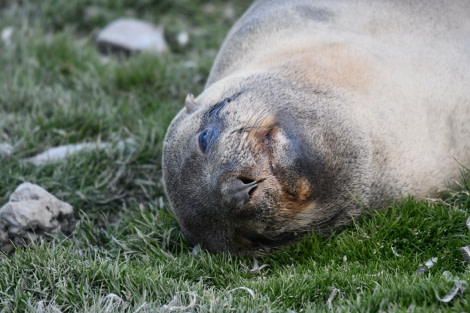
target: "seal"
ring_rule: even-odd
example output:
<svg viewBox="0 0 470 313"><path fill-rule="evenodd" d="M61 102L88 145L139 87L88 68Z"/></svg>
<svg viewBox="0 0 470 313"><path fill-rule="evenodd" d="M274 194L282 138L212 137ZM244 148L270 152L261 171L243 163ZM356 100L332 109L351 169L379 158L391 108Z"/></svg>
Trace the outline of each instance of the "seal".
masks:
<svg viewBox="0 0 470 313"><path fill-rule="evenodd" d="M349 224L352 219L410 195L420 199L437 194L458 179L463 166L470 166L470 1L418 0L414 1L396 0L290 0L259 0L255 1L229 32L216 58L204 90L197 98L188 94L183 108L169 126L163 145L163 181L169 203L185 235L194 243L214 252L253 253L270 250L298 239L310 231L325 234Z"/></svg>

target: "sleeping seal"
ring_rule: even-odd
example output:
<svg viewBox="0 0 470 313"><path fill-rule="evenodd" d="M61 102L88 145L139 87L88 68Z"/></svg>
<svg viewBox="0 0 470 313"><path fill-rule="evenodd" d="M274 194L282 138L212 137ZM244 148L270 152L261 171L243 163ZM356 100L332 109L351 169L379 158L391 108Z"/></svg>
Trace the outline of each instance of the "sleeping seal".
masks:
<svg viewBox="0 0 470 313"><path fill-rule="evenodd" d="M325 233L347 224L362 213L385 205L406 195L422 198L436 193L458 178L462 165L470 167L470 0L449 1L439 0L354 0L261 0L255 2L230 31L217 56L203 92L197 97L187 96L184 107L173 120L166 135L163 150L163 173L165 189L171 206L185 235L194 243L216 252L249 253L282 245L299 238L307 232Z"/></svg>

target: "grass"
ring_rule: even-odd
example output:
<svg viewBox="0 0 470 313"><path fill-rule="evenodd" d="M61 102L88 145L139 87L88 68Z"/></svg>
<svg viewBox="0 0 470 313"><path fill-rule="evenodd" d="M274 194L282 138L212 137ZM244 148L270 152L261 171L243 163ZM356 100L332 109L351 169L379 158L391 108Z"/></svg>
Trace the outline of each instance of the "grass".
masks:
<svg viewBox="0 0 470 313"><path fill-rule="evenodd" d="M436 295L443 297L455 284L454 280L470 281L470 268L463 260L459 248L470 243L470 232L464 224L470 212L470 182L463 183L460 190L453 192L444 200L427 202L404 199L403 203L356 221L351 227L326 238L313 235L303 241L269 255L257 259L258 265L270 265L254 271L254 259L212 254L201 251L195 256L192 247L182 235L174 218L166 209L161 181L161 145L166 128L189 92L197 94L201 91L216 52L228 29L251 1L228 2L219 0L210 2L182 0L177 1L125 0L67 1L63 0L23 1L0 1L0 28L13 27L11 45L0 43L0 142L8 142L14 149L10 158L0 157L0 204L6 203L10 194L21 182L28 181L38 184L59 198L73 205L79 222L75 233L68 238L64 236L17 250L14 255L0 255L0 312L370 312L453 312L470 311L468 290L448 303L439 302ZM128 59L100 57L92 41L101 27L121 16L131 16L164 25L171 52L161 56L135 55ZM75 155L60 163L35 166L23 160L52 147L64 144L102 141L116 143L115 148ZM184 48L177 46L175 38L180 31L189 31L190 44ZM432 258L438 258L434 265L421 274L416 271ZM117 148L117 142L131 138L134 143L124 149ZM234 17L225 12L233 8ZM334 289L337 295L328 301Z"/></svg>

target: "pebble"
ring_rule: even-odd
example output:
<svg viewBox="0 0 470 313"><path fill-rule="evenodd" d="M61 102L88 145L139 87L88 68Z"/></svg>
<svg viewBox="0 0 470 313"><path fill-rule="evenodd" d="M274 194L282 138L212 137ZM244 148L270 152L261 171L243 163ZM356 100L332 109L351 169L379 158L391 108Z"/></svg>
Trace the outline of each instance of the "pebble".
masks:
<svg viewBox="0 0 470 313"><path fill-rule="evenodd" d="M5 45L9 45L12 43L11 38L11 37L13 33L14 28L10 26L8 27L4 27L6 28L2 29L0 37L3 42Z"/></svg>
<svg viewBox="0 0 470 313"><path fill-rule="evenodd" d="M179 46L182 47L186 47L189 42L189 36L188 32L184 31L181 31L177 36L177 41Z"/></svg>
<svg viewBox="0 0 470 313"><path fill-rule="evenodd" d="M104 54L115 53L124 53L126 56L136 52L146 52L158 54L164 53L168 50L168 46L164 38L163 30L162 28L146 22L135 19L127 18L121 18L114 21L104 28L98 35L96 39L96 44L100 52Z"/></svg>
<svg viewBox="0 0 470 313"><path fill-rule="evenodd" d="M99 142L95 143L91 142L84 142L86 143L69 144L51 148L45 151L30 158L26 159L26 161L34 164L35 165L40 165L58 162L64 160L68 157L77 153L91 151L99 149L109 149L113 147L113 143L103 142ZM134 150L135 142L132 138L127 138L129 139L122 140L117 143L116 146L119 150L123 150L127 148Z"/></svg>
<svg viewBox="0 0 470 313"><path fill-rule="evenodd" d="M13 147L8 143L0 143L0 157L7 157L11 156L12 150L13 152Z"/></svg>

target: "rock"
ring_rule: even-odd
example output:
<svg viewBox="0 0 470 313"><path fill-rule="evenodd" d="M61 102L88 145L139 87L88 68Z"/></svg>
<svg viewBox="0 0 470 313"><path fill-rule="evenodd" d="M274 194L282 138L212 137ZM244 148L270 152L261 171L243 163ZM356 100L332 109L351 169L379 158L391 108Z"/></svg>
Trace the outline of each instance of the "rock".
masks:
<svg viewBox="0 0 470 313"><path fill-rule="evenodd" d="M234 21L236 18L236 13L234 8L233 5L229 4L227 4L224 9L223 11L223 15L226 20L230 21Z"/></svg>
<svg viewBox="0 0 470 313"><path fill-rule="evenodd" d="M7 157L11 156L11 155L13 148L9 143L0 143L0 157Z"/></svg>
<svg viewBox="0 0 470 313"><path fill-rule="evenodd" d="M26 161L30 162L36 165L39 165L61 161L74 154L84 151L90 151L90 150L103 148L106 144L90 143L80 143L78 144L73 144L60 146L51 148L45 151L30 158L26 159Z"/></svg>
<svg viewBox="0 0 470 313"><path fill-rule="evenodd" d="M6 46L11 45L12 41L11 42L11 37L13 33L14 28L10 26L8 27L3 28L0 35L1 39Z"/></svg>
<svg viewBox="0 0 470 313"><path fill-rule="evenodd" d="M0 209L0 250L8 253L13 251L14 247L23 245L23 244L44 239L47 234L55 234L60 231L66 234L71 234L75 226L75 220L73 216L73 209L71 205L58 199L39 186L29 183L23 183L10 195L9 202Z"/></svg>
<svg viewBox="0 0 470 313"><path fill-rule="evenodd" d="M186 47L189 42L189 36L188 32L184 31L181 31L177 36L177 41L179 46L182 47Z"/></svg>
<svg viewBox="0 0 470 313"><path fill-rule="evenodd" d="M110 149L114 146L112 143L102 142L93 143L91 142L84 143L70 144L51 148L30 158L26 159L26 161L34 164L35 165L40 165L63 161L65 159L70 156L80 152L87 152L99 149ZM122 151L128 147L132 149L135 144L134 140L131 138L119 141L115 146Z"/></svg>
<svg viewBox="0 0 470 313"><path fill-rule="evenodd" d="M465 247L461 247L460 250L462 253L463 259L465 262L469 262L470 260L470 246L463 246Z"/></svg>
<svg viewBox="0 0 470 313"><path fill-rule="evenodd" d="M102 30L98 35L96 39L96 43L101 53L108 54L113 52L122 53L128 55L135 52L149 52L159 54L168 51L168 46L164 38L163 29L139 20L128 18L121 18L111 23Z"/></svg>

